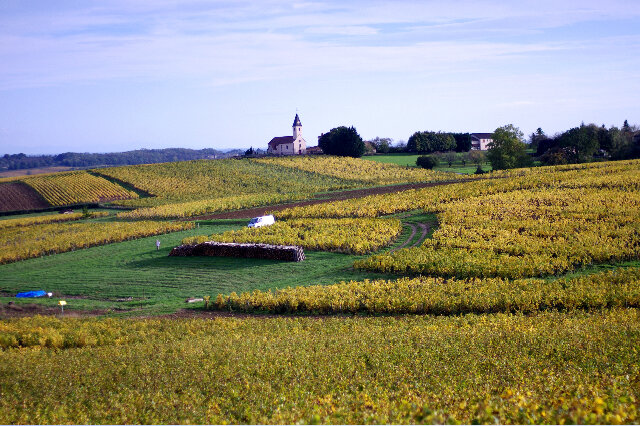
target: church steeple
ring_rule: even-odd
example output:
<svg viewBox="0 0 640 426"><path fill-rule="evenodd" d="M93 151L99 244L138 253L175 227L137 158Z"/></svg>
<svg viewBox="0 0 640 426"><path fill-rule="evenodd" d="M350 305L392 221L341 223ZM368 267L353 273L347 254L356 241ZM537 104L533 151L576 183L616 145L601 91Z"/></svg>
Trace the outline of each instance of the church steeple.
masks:
<svg viewBox="0 0 640 426"><path fill-rule="evenodd" d="M302 137L302 126L301 121L297 113L296 112L295 118L293 124L293 139L296 140Z"/></svg>

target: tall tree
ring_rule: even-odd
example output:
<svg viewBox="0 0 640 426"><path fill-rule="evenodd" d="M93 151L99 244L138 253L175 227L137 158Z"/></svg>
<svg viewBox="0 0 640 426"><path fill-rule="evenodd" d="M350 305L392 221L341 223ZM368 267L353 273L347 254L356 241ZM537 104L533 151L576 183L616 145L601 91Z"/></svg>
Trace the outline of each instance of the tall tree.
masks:
<svg viewBox="0 0 640 426"><path fill-rule="evenodd" d="M321 135L318 144L325 154L341 156L361 157L366 150L364 142L353 126L349 127L341 126L332 129L327 133Z"/></svg>
<svg viewBox="0 0 640 426"><path fill-rule="evenodd" d="M529 166L532 162L530 157L526 152L526 146L522 141L524 134L516 127L509 123L508 125L497 128L492 135L493 140L488 146L487 156L494 170L508 169Z"/></svg>

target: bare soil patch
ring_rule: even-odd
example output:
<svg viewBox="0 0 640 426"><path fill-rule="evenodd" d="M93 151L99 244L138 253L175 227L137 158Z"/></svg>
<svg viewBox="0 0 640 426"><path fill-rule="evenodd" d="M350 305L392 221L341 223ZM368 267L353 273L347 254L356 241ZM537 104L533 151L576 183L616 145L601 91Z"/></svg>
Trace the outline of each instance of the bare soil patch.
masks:
<svg viewBox="0 0 640 426"><path fill-rule="evenodd" d="M419 189L429 187L458 183L461 181L447 181L445 182L415 183L353 190L343 191L320 195L313 199L299 202L276 205L226 212L186 219L184 220L230 219L236 219L249 218L266 215L269 212L281 211L288 208L312 205L349 199L360 198L372 195L376 195L400 192L413 189Z"/></svg>
<svg viewBox="0 0 640 426"><path fill-rule="evenodd" d="M37 315L52 316L57 316L67 318L89 317L103 315L108 312L105 310L82 311L70 310L66 310L62 316L61 309L57 307L50 307L37 304L30 304L20 305L10 302L6 304L0 304L0 319L28 317Z"/></svg>
<svg viewBox="0 0 640 426"><path fill-rule="evenodd" d="M54 173L57 172L75 170L71 167L59 166L51 166L53 167L35 168L28 169L10 170L0 172L0 178L13 177L26 176L40 174Z"/></svg>
<svg viewBox="0 0 640 426"><path fill-rule="evenodd" d="M0 212L17 211L43 209L51 207L49 203L45 201L43 197L39 194L31 187L21 182L11 182L0 184Z"/></svg>

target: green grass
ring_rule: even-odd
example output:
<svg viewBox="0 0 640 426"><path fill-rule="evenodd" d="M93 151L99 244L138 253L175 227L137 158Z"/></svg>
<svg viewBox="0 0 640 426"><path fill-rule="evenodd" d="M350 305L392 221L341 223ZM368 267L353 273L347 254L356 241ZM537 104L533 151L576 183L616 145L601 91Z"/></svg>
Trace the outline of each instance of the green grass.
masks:
<svg viewBox="0 0 640 426"><path fill-rule="evenodd" d="M245 220L219 220L199 223L201 228L145 238L33 259L0 266L0 301L4 303L12 300L18 303L39 303L53 307L62 297L68 302L66 310L79 309L85 310L104 309L115 313L129 313L140 315L167 313L200 304L185 304L185 298L230 293L318 284L330 284L344 280L361 280L367 278L392 278L388 275L356 271L352 268L353 260L365 257L333 253L306 251L306 261L298 263L253 259L202 257L168 257L170 250L188 236L218 233L247 226ZM16 292L41 289L58 296L51 299L16 299L12 297ZM156 238L161 241L161 249L157 251L155 245Z"/></svg>
<svg viewBox="0 0 640 426"><path fill-rule="evenodd" d="M402 153L396 154L388 154L368 156L362 156L363 159L377 162L394 164L407 167L416 167L416 160L420 155L416 154ZM465 165L460 159L461 154L458 154L458 160L450 167L446 162L442 161L432 170L446 172L468 174L474 174L477 168L475 165L467 161ZM481 166L485 172L492 170L490 163L486 163Z"/></svg>

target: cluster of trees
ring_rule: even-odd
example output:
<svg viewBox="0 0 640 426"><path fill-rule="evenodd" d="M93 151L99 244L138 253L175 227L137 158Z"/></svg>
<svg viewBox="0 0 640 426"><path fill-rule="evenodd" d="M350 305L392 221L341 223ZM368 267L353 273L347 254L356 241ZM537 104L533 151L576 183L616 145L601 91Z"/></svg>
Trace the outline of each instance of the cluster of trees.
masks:
<svg viewBox="0 0 640 426"><path fill-rule="evenodd" d="M468 152L471 148L471 135L468 133L458 133L440 132L425 131L421 132L416 132L408 139L406 148L407 152L427 153L453 151L460 152Z"/></svg>
<svg viewBox="0 0 640 426"><path fill-rule="evenodd" d="M548 165L578 163L594 161L596 159L610 159L614 160L640 158L640 127L630 125L626 119L621 128L600 126L593 124L582 124L578 127L573 128L552 137L547 137L540 128L530 136L530 147L535 150L536 155L543 164Z"/></svg>
<svg viewBox="0 0 640 426"><path fill-rule="evenodd" d="M40 155L32 156L24 154L6 154L0 158L0 170L14 170L57 166L70 167L86 167L132 165L193 160L215 158L222 158L242 154L243 151L235 150L224 152L213 149L204 149L198 150L179 148L170 148L166 149L143 149L118 153L74 153L70 152L56 155Z"/></svg>
<svg viewBox="0 0 640 426"><path fill-rule="evenodd" d="M452 167L453 163L459 161L460 161L464 167L467 163L476 165L476 173L484 173L481 165L487 161L487 157L483 151L475 151L457 153L453 151L443 152L438 152L426 155L419 156L416 161L417 166L424 168L431 169L441 164L446 163L450 167Z"/></svg>

